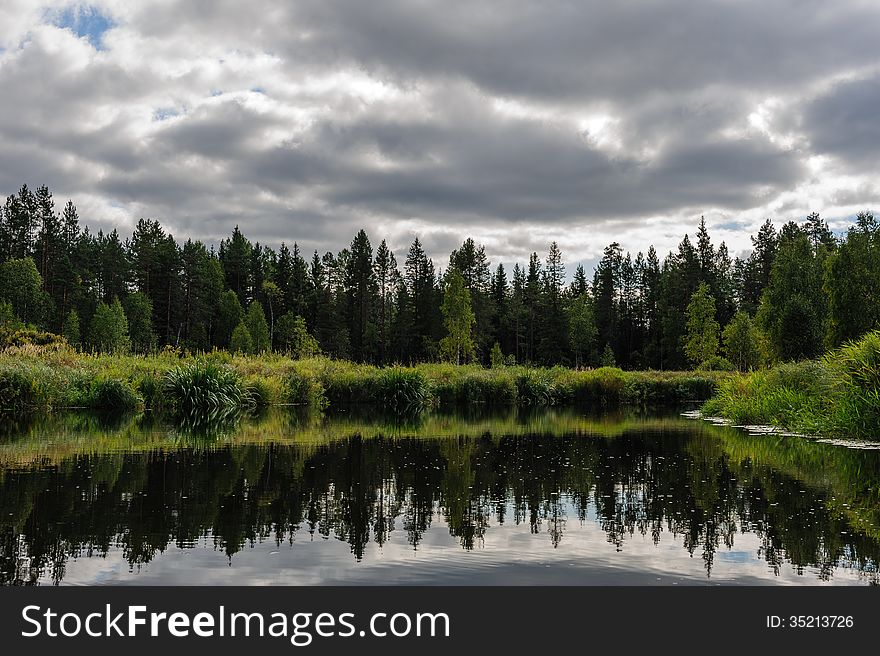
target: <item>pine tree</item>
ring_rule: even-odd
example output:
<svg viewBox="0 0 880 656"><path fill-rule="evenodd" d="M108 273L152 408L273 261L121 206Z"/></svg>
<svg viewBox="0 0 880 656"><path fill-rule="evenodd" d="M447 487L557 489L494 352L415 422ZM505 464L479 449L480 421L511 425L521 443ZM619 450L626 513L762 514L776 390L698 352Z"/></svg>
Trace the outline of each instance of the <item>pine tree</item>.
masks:
<svg viewBox="0 0 880 656"><path fill-rule="evenodd" d="M492 327L492 337L502 351L511 352L514 348L510 335L509 308L509 289L506 272L503 265L499 263L490 282L490 296L494 311L494 319Z"/></svg>
<svg viewBox="0 0 880 656"><path fill-rule="evenodd" d="M573 298L569 308L569 338L574 354L574 363L575 367L583 366L592 360L595 340L598 334L591 300L586 292Z"/></svg>
<svg viewBox="0 0 880 656"><path fill-rule="evenodd" d="M703 282L692 296L687 308L687 331L684 351L689 360L697 367L717 354L719 343L719 325L716 319L715 299L711 296L709 285Z"/></svg>
<svg viewBox="0 0 880 656"><path fill-rule="evenodd" d="M226 287L233 290L236 294L242 307L250 301L253 295L253 290L251 276L251 268L252 248L250 243L241 232L236 224L231 239L222 241L220 245L219 258L223 268Z"/></svg>
<svg viewBox="0 0 880 656"><path fill-rule="evenodd" d="M537 348L539 337L539 325L541 317L541 264L537 254L533 252L530 257L523 296L525 317L525 345L526 349L525 360L533 363L537 357Z"/></svg>
<svg viewBox="0 0 880 656"><path fill-rule="evenodd" d="M599 343L605 343L616 353L615 346L619 338L618 330L620 321L618 314L619 306L618 302L621 286L621 269L623 261L622 252L619 243L615 242L604 248L603 256L596 268L592 285L593 305Z"/></svg>
<svg viewBox="0 0 880 656"><path fill-rule="evenodd" d="M483 245L477 246L473 239L467 238L459 249L454 249L450 255L449 268L456 268L461 272L464 283L469 292L476 323L475 339L475 346L478 358L485 362L494 339L492 328L495 312L490 296L490 265Z"/></svg>
<svg viewBox="0 0 880 656"><path fill-rule="evenodd" d="M755 313L760 303L762 294L770 282L770 277L778 246L778 237L771 221L767 219L760 229L757 235L752 237L753 251L745 263L743 269L740 293L740 308L745 310L751 314Z"/></svg>
<svg viewBox="0 0 880 656"><path fill-rule="evenodd" d="M38 265L43 283L43 288L54 305L60 305L56 287L60 261L64 250L62 238L61 221L55 210L54 201L48 187L44 186L38 187L35 197L39 226L39 232L34 250L35 254L35 260ZM56 322L54 316L50 324L54 326Z"/></svg>
<svg viewBox="0 0 880 656"><path fill-rule="evenodd" d="M410 362L424 360L432 350L439 331L437 325L438 305L434 264L426 255L417 236L410 248L405 262L403 280L406 292L398 306L398 314L409 317L410 323L398 322L405 333L403 344L403 360Z"/></svg>
<svg viewBox="0 0 880 656"><path fill-rule="evenodd" d="M111 303L113 298L124 296L128 290L128 280L130 276L130 264L123 244L115 228L107 236L100 230L94 241L94 253L96 260L96 280L100 299L107 304Z"/></svg>
<svg viewBox="0 0 880 656"><path fill-rule="evenodd" d="M394 293L399 275L396 259L384 239L377 248L374 265L375 276L377 284L378 304L377 319L378 341L378 363L383 364L388 361L392 349L391 340L391 324L393 319Z"/></svg>
<svg viewBox="0 0 880 656"><path fill-rule="evenodd" d="M817 357L822 349L827 313L827 298L822 290L823 272L823 263L816 258L808 236L795 223L786 225L781 232L768 286L763 293L757 319L766 332L775 356L784 361Z"/></svg>
<svg viewBox="0 0 880 656"><path fill-rule="evenodd" d="M539 325L540 333L538 340L538 359L545 364L563 363L567 357L568 343L568 332L567 319L563 302L563 288L565 277L565 270L561 251L555 241L550 246L548 255L543 272L543 286L541 300L542 311Z"/></svg>
<svg viewBox="0 0 880 656"><path fill-rule="evenodd" d="M238 325L241 324L244 318L244 311L238 299L238 295L232 290L227 290L218 298L217 313L217 328L215 336L215 341L216 345L222 348L230 345L230 340L233 332Z"/></svg>
<svg viewBox="0 0 880 656"><path fill-rule="evenodd" d="M352 242L349 257L344 274L345 313L351 347L351 354L354 360L360 362L368 361L374 362L377 355L376 309L378 292L373 266L372 250L369 239L364 230L360 230Z"/></svg>
<svg viewBox="0 0 880 656"><path fill-rule="evenodd" d="M217 258L202 242L187 240L180 253L181 271L180 277L182 304L182 339L189 348L197 351L210 349L211 345L226 346L233 328L241 318L237 315L228 319L226 325L219 329L222 335L218 336L219 320L217 313L217 307L223 293L224 278L222 268Z"/></svg>

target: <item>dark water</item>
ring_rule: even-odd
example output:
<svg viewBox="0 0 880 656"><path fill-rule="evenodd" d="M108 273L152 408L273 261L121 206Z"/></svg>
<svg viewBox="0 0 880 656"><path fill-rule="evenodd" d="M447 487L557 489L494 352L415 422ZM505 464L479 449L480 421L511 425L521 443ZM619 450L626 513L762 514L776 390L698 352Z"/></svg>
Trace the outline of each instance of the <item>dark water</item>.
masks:
<svg viewBox="0 0 880 656"><path fill-rule="evenodd" d="M757 435L671 415L611 414L595 417L555 410L537 413L509 412L487 416L433 415L400 424L372 416L315 417L280 410L205 430L148 417L104 417L72 414L38 418L5 418L0 427L0 581L4 584L352 584L876 584L880 539L880 451L792 437Z"/></svg>

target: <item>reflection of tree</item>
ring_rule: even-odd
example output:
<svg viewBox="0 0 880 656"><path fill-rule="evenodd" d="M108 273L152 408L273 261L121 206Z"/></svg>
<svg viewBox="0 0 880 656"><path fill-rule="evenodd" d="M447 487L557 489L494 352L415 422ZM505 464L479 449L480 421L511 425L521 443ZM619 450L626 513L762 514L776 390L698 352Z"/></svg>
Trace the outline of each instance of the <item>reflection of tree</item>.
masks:
<svg viewBox="0 0 880 656"><path fill-rule="evenodd" d="M370 543L384 544L399 529L416 549L437 514L465 549L478 548L494 523L526 523L531 531L547 535L549 547L564 543L567 518L585 521L594 514L609 542L624 551L631 535L649 535L656 542L669 532L692 554L700 553L709 573L719 548L731 548L738 533L753 532L762 540L759 554L776 572L787 561L798 571L814 568L827 579L839 564L875 572L880 545L876 537L852 524L834 508L829 492L746 454L747 443L726 442L697 430L625 431L619 436L531 434L417 438L351 437L317 443L233 445L200 443L170 448L167 442L137 453L76 454L56 462L0 470L0 583L32 583L45 576L57 582L63 579L68 558L103 554L118 544L133 568L150 561L172 544L185 549L208 537L230 557L247 545L263 540L292 541L298 532L347 541L355 558L362 559ZM844 470L877 471L876 455L857 454L857 464L837 463Z"/></svg>

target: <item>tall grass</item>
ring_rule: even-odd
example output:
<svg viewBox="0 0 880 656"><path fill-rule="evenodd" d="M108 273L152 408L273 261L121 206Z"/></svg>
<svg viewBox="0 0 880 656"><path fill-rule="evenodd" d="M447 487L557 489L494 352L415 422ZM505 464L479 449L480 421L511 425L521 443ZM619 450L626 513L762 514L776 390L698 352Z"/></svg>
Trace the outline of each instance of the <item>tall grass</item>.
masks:
<svg viewBox="0 0 880 656"><path fill-rule="evenodd" d="M209 361L197 361L177 367L167 372L164 379L165 397L175 409L188 413L195 411L214 412L229 408L239 408L252 404L252 398L242 383L239 375L233 370Z"/></svg>
<svg viewBox="0 0 880 656"><path fill-rule="evenodd" d="M377 378L376 399L379 405L390 412L402 415L406 415L421 411L430 405L432 399L429 384L423 373L414 369L399 367L392 367L381 371Z"/></svg>
<svg viewBox="0 0 880 656"><path fill-rule="evenodd" d="M717 394L703 406L703 413L724 417L738 424L766 424L803 432L880 438L880 332L874 332L831 352L819 360L783 364L768 370L757 371L743 376L732 376L721 381Z"/></svg>
<svg viewBox="0 0 880 656"><path fill-rule="evenodd" d="M615 368L577 371L561 367L547 368L508 366L485 369L479 366L429 363L408 367L380 367L322 358L295 360L276 354L245 356L216 352L195 357L170 350L151 356L80 354L68 348L34 349L0 353L0 408L135 407L189 411L198 407L206 410L282 404L293 404L319 408L355 404L372 404L393 413L409 413L431 407L464 407L569 405L586 408L628 405L674 405L708 398L721 378L729 374L677 372L625 372Z"/></svg>

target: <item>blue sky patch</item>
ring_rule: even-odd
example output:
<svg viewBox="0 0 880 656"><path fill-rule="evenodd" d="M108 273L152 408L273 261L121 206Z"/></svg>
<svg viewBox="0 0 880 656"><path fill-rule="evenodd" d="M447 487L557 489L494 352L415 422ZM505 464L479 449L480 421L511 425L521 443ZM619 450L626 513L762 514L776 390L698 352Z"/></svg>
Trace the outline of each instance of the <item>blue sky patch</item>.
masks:
<svg viewBox="0 0 880 656"><path fill-rule="evenodd" d="M152 117L154 121L161 121L178 116L180 113L180 111L172 107L167 107L154 110Z"/></svg>
<svg viewBox="0 0 880 656"><path fill-rule="evenodd" d="M71 5L60 11L52 23L58 27L70 30L80 38L86 37L94 48L98 50L103 50L103 34L115 25L113 21L95 8L87 5Z"/></svg>

